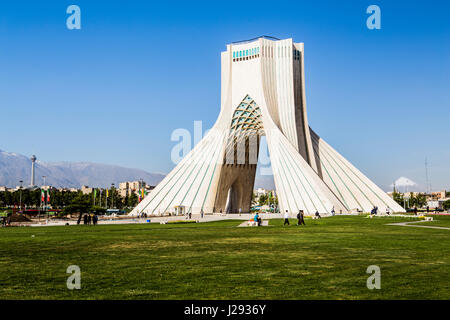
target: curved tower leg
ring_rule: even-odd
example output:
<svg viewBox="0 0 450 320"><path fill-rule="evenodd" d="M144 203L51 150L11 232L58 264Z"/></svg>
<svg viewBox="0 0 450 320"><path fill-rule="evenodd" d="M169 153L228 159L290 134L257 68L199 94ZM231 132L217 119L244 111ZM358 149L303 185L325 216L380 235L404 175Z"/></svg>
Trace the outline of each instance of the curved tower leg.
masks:
<svg viewBox="0 0 450 320"><path fill-rule="evenodd" d="M341 155L322 139L310 128L313 144L314 152L318 161L323 180L333 192L345 205L351 212L359 211L370 212L376 205L380 212L385 212L387 208L396 212L406 212L403 208Z"/></svg>

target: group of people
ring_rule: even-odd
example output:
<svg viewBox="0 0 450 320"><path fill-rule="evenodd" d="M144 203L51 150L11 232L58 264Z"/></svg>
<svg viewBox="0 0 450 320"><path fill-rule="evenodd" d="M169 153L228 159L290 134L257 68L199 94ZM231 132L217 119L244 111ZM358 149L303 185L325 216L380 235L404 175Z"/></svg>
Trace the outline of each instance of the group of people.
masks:
<svg viewBox="0 0 450 320"><path fill-rule="evenodd" d="M98 216L95 214L85 214L83 218L83 221L84 225L89 225L94 224L92 225L97 225L98 221ZM77 224L80 224L81 220L81 214L78 219Z"/></svg>
<svg viewBox="0 0 450 320"><path fill-rule="evenodd" d="M297 225L306 225L304 219L304 211L300 209L297 215ZM287 209L284 216L284 224L282 225L290 225L289 218L289 214ZM315 213L318 214L318 212ZM320 215L319 216L320 218Z"/></svg>

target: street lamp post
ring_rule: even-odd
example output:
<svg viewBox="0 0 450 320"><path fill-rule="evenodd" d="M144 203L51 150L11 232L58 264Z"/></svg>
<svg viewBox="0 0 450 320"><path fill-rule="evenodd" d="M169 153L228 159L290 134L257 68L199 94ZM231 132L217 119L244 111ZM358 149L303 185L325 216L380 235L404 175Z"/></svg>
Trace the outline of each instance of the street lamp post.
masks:
<svg viewBox="0 0 450 320"><path fill-rule="evenodd" d="M44 211L44 216L45 218L46 208L46 201L45 192L44 195L44 200L42 204ZM46 183L46 176L42 176L43 180L43 188L45 187Z"/></svg>
<svg viewBox="0 0 450 320"><path fill-rule="evenodd" d="M22 180L18 181L20 182L20 187L19 191L20 189L19 196L20 200L19 201L19 209L22 210L22 186L23 182Z"/></svg>
<svg viewBox="0 0 450 320"><path fill-rule="evenodd" d="M114 188L115 184L113 182L111 186L112 199L112 203L111 205L113 210L114 206Z"/></svg>

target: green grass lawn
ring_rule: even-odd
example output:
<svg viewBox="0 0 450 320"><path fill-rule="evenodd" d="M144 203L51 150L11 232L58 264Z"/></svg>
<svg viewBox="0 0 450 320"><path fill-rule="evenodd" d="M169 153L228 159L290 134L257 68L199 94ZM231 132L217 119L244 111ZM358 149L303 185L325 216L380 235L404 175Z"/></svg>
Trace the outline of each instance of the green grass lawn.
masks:
<svg viewBox="0 0 450 320"><path fill-rule="evenodd" d="M236 228L242 221L226 221L210 223L171 225L119 225L0 228L0 299L450 299L450 230L389 226L384 224L412 220L399 218L380 218L368 219L364 216L339 216L319 220L306 219L306 226L298 227L293 219L290 226L283 227L283 220L270 220L270 227ZM378 265L381 269L381 290L369 290L366 286L366 270L369 265ZM67 267L74 264L81 267L81 290L66 289ZM450 217L439 217L440 221L450 222Z"/></svg>
<svg viewBox="0 0 450 320"><path fill-rule="evenodd" d="M423 223L425 224L423 225L436 226L446 227L450 228L450 216L444 216L432 215L433 219L433 221Z"/></svg>

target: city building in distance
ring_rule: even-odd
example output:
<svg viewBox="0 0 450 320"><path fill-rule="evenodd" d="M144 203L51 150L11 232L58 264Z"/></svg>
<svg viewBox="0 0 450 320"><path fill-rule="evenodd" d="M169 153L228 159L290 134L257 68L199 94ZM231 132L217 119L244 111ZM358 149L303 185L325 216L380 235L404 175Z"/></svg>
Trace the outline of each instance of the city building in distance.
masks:
<svg viewBox="0 0 450 320"><path fill-rule="evenodd" d="M149 186L151 185L146 184L146 182L142 180L138 181L121 182L119 185L119 192L122 197L130 196L133 193L138 195L143 189L145 192L149 192L154 189L154 186Z"/></svg>
<svg viewBox="0 0 450 320"><path fill-rule="evenodd" d="M146 213L152 215L174 211L174 208L183 207L185 212L200 213L226 212L233 213L250 211L257 162L260 137L266 135L280 211L295 213L302 209L306 214L320 213L361 211L368 212L376 206L383 212L387 209L397 212L404 212L403 208L329 145L309 126L306 109L304 67L304 43L294 43L292 39L281 40L270 37L261 37L229 44L221 55L221 110L218 118L212 129L195 147L155 188L130 214Z"/></svg>

